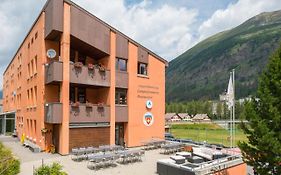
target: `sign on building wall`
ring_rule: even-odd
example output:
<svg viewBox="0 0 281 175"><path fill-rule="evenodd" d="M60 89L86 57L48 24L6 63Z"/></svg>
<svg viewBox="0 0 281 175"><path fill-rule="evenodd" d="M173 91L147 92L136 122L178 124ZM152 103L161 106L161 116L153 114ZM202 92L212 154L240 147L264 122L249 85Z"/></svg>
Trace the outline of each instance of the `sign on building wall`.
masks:
<svg viewBox="0 0 281 175"><path fill-rule="evenodd" d="M153 104L151 100L147 100L146 103L146 107L149 109L151 109L153 105Z"/></svg>
<svg viewBox="0 0 281 175"><path fill-rule="evenodd" d="M143 123L147 126L151 126L152 125L154 121L154 117L153 117L152 113L148 112L147 111L144 115L143 119Z"/></svg>
<svg viewBox="0 0 281 175"><path fill-rule="evenodd" d="M137 97L140 98L151 99L154 97L152 96L159 95L159 87L157 86L143 85L139 85L137 91Z"/></svg>

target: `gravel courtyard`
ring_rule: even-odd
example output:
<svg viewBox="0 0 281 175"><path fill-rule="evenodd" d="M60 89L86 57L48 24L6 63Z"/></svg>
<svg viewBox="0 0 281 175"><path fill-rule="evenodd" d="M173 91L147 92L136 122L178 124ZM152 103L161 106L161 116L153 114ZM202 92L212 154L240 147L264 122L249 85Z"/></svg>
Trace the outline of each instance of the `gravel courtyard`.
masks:
<svg viewBox="0 0 281 175"><path fill-rule="evenodd" d="M163 155L158 152L161 150L154 150L146 151L142 159L142 162L131 163L124 165L118 164L118 166L104 169L96 170L91 170L87 168L87 161L80 162L76 162L72 161L70 155L66 156L62 156L58 154L38 153L32 153L28 148L22 147L18 139L5 136L0 136L0 141L6 146L10 148L13 152L21 161L21 171L20 175L32 175L33 169L41 165L42 163L42 158L44 163L58 162L62 164L64 170L70 175L88 175L92 174L103 175L111 175L115 174L126 175L144 175L156 174L156 164L157 160L170 157L169 155Z"/></svg>

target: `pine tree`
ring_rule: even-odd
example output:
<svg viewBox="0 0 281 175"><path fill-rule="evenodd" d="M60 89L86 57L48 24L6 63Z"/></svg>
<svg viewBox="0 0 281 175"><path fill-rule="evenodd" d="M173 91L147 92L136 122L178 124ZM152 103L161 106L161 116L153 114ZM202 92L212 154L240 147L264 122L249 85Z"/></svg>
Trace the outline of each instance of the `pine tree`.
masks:
<svg viewBox="0 0 281 175"><path fill-rule="evenodd" d="M216 110L217 114L217 115L220 119L222 115L222 107L223 109L222 104L221 102L218 102L217 107L217 112Z"/></svg>
<svg viewBox="0 0 281 175"><path fill-rule="evenodd" d="M248 138L248 143L242 142L239 143L239 146L242 152L245 162L254 167L255 171L259 174L268 174L281 175L281 47L270 57L269 62L265 70L262 74L259 80L259 85L257 95L257 99L252 99L252 101L246 105L245 112L245 116L249 123L248 125L244 124L242 125L242 129L243 129Z"/></svg>

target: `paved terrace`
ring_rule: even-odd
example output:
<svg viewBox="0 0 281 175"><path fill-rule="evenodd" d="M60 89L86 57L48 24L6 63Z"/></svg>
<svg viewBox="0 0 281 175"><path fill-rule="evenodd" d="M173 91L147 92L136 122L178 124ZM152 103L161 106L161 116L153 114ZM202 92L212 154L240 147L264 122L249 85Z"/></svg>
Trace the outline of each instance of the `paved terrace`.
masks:
<svg viewBox="0 0 281 175"><path fill-rule="evenodd" d="M166 155L160 154L160 149L154 150L145 151L145 155L142 158L142 162L130 163L125 165L119 164L115 167L111 167L103 169L97 170L91 170L87 168L87 161L77 162L71 160L71 156L60 156L59 154L39 153L35 153L31 152L28 148L22 147L18 139L5 136L0 136L0 141L6 146L10 148L13 152L21 161L21 171L20 175L32 175L33 167L39 167L42 163L42 158L44 161L44 163L58 162L62 165L64 170L70 175L88 175L92 174L101 175L110 175L114 174L127 175L151 175L156 174L156 164L157 160L162 159L167 159L172 155Z"/></svg>

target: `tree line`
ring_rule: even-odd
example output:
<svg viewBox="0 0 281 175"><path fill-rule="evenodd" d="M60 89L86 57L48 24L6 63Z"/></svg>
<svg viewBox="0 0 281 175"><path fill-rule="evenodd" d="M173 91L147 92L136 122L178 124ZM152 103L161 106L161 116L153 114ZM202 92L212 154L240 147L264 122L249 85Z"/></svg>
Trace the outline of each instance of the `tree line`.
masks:
<svg viewBox="0 0 281 175"><path fill-rule="evenodd" d="M216 120L225 119L229 119L230 115L230 113L225 102L215 101L206 101L200 100L198 101L182 102L178 102L166 103L166 113L188 113L188 114L193 116L197 114L207 114L211 119ZM237 101L235 104L235 118L238 119L243 119L243 111L245 110L244 105L244 103L241 103Z"/></svg>

